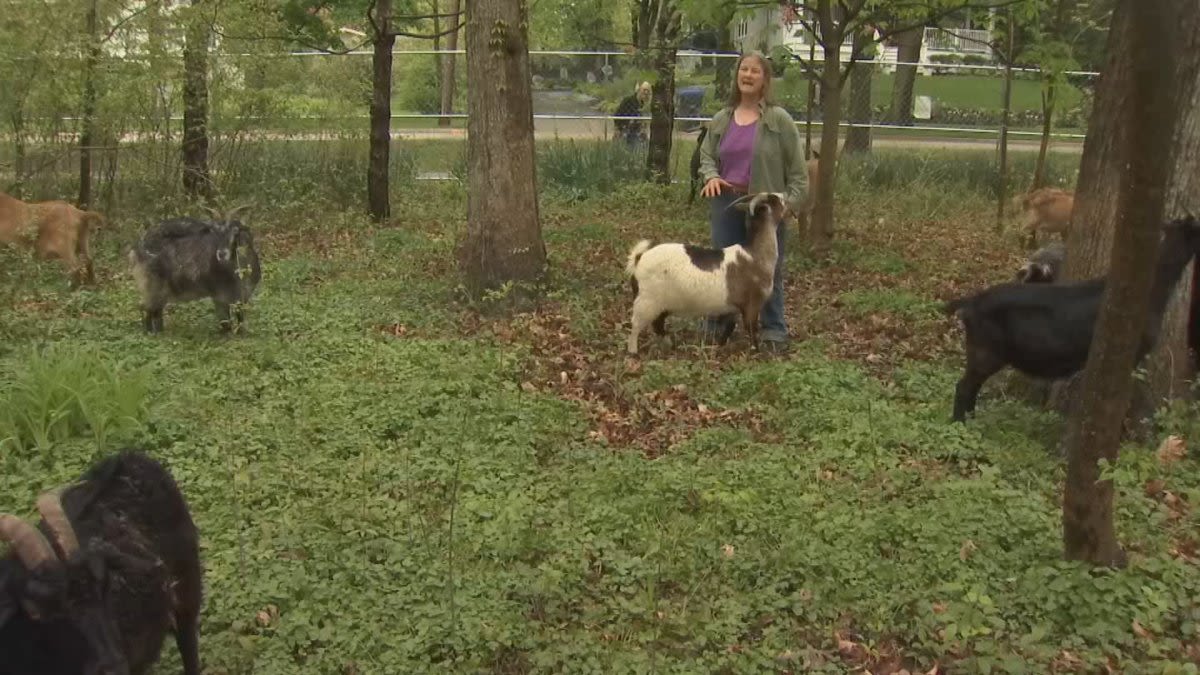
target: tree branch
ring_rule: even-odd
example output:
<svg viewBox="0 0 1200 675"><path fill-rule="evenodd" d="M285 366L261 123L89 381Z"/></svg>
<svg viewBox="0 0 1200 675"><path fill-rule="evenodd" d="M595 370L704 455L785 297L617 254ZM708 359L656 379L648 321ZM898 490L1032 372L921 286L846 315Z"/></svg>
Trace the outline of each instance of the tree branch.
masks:
<svg viewBox="0 0 1200 675"><path fill-rule="evenodd" d="M440 31L436 33L424 34L415 33L401 30L394 30L390 31L390 36L397 36L431 40L436 37L440 37L454 33L465 26L465 22L458 23L452 28Z"/></svg>
<svg viewBox="0 0 1200 675"><path fill-rule="evenodd" d="M144 6L116 23L111 28L100 42L100 44L105 44L112 39L119 29L137 17L147 12L154 6L154 2L147 2Z"/></svg>

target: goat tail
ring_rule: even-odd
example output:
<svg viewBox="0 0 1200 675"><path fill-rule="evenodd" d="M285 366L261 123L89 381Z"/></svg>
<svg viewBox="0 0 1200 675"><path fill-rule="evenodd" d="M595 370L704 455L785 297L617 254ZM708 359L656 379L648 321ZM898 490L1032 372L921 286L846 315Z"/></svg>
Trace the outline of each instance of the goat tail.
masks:
<svg viewBox="0 0 1200 675"><path fill-rule="evenodd" d="M643 239L635 244L631 249L629 253L625 270L627 276L633 277L635 272L636 267L642 255L652 247L652 242L647 239Z"/></svg>

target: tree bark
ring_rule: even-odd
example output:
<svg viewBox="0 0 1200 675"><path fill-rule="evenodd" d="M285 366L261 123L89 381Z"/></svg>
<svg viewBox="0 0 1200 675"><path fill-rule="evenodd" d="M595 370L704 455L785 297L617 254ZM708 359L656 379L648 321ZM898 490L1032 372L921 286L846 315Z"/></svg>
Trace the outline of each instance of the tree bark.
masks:
<svg viewBox="0 0 1200 675"><path fill-rule="evenodd" d="M391 137L390 132L393 54L395 36L392 31L392 0L376 0L375 5L374 22L372 94L370 113L369 157L367 178L368 210L371 217L378 222L386 220L390 214L388 175L389 171Z"/></svg>
<svg viewBox="0 0 1200 675"><path fill-rule="evenodd" d="M453 107L456 90L456 54L442 54L441 100L441 114L446 115L453 113ZM458 30L446 34L446 50L453 51L458 48ZM461 9L461 0L450 0L449 14L455 15L450 20L459 23L460 17L456 15ZM453 119L449 117L443 117L438 120L440 127L450 127Z"/></svg>
<svg viewBox="0 0 1200 675"><path fill-rule="evenodd" d="M1173 37L1177 21L1190 14L1193 22L1198 11L1193 0L1120 0L1110 30L1110 67L1120 62L1126 78L1112 78L1099 84L1094 118L1106 111L1127 130L1116 150L1124 169L1118 176L1116 220L1109 275L1087 363L1081 375L1079 405L1068 418L1066 441L1068 463L1063 502L1064 557L1097 565L1124 566L1126 557L1116 538L1113 520L1113 485L1100 477L1099 460L1115 461L1133 388L1131 372L1149 313L1148 307L1169 169L1162 158L1170 155L1176 109L1172 53L1178 54ZM1081 179L1083 191L1092 187Z"/></svg>
<svg viewBox="0 0 1200 675"><path fill-rule="evenodd" d="M489 86L468 87L468 168L467 233L460 252L460 262L469 291L476 295L509 282L539 282L546 269L546 252L542 239L537 198L530 68L528 52L528 14L522 0L492 0L470 4L466 28L467 74L470 82L486 82Z"/></svg>
<svg viewBox="0 0 1200 675"><path fill-rule="evenodd" d="M1119 150L1125 143L1130 128L1119 119L1118 99L1113 96L1102 97L1100 88L1109 87L1118 91L1132 91L1132 55L1128 49L1110 48L1109 59L1098 84L1096 100L1080 165L1064 278L1073 281L1107 274L1114 238L1118 195L1125 161ZM1171 295L1162 322L1158 342L1144 363L1148 377L1136 383L1127 423L1137 429L1164 401L1190 397L1189 383L1196 375L1195 335L1190 335L1193 296L1192 269L1188 269ZM1185 31L1177 39L1177 73L1171 85L1179 99L1171 153L1162 156L1168 157L1167 217L1181 216L1191 204L1187 196L1200 192L1200 84L1196 81L1200 60L1196 34ZM1064 413L1079 384L1075 381L1054 385L1050 407ZM1118 21L1128 21L1128 17L1114 15L1110 36L1129 29ZM1180 17L1179 24L1191 17L1190 13Z"/></svg>
<svg viewBox="0 0 1200 675"><path fill-rule="evenodd" d="M655 182L666 185L671 181L670 162L674 128L675 100L675 67L681 18L675 0L659 0L655 32L655 46L654 63L657 79L652 88L650 133L647 166L650 176Z"/></svg>
<svg viewBox="0 0 1200 675"><path fill-rule="evenodd" d="M91 0L87 8L85 18L85 32L88 46L87 56L84 63L80 143L79 187L78 208L86 210L91 207L92 198L93 148L95 144L96 110L97 97L95 80L100 54L98 27L98 0Z"/></svg>
<svg viewBox="0 0 1200 675"><path fill-rule="evenodd" d="M888 118L892 124L903 125L913 125L915 120L913 114L915 80L918 68L916 65L898 65L895 74L891 103ZM897 34L897 61L901 63L916 63L920 61L925 27L918 27L911 30Z"/></svg>
<svg viewBox="0 0 1200 675"><path fill-rule="evenodd" d="M856 62L852 67L850 78L850 94L849 116L852 123L868 125L872 122L871 88L875 65ZM848 130L843 150L848 153L864 153L871 151L872 129L867 126L853 126ZM870 60L874 58L874 37L872 29L866 28L855 32L853 39L853 49L855 54L861 54L861 58Z"/></svg>
<svg viewBox="0 0 1200 675"><path fill-rule="evenodd" d="M813 215L809 230L813 251L821 256L830 249L834 235L834 186L835 170L838 154L839 125L841 118L841 49L845 36L842 28L835 22L831 0L818 0L817 13L824 53L820 98L822 124L817 186Z"/></svg>
<svg viewBox="0 0 1200 675"><path fill-rule="evenodd" d="M1012 81L1013 76L1012 67L1015 56L1015 25L1010 8L1006 24L1007 38L1007 47L1005 59L1004 81L1002 99L1003 108L999 139L999 177L996 222L996 232L1002 231L1004 222L1008 188L1008 132L1011 109Z"/></svg>
<svg viewBox="0 0 1200 675"><path fill-rule="evenodd" d="M723 102L727 100L731 92L734 73L732 65L735 60L723 58L715 58L715 97L717 101ZM735 49L730 25L734 19L736 7L735 3L728 3L722 7L729 11L721 14L716 23L718 36L717 50L723 53L734 53Z"/></svg>
<svg viewBox="0 0 1200 675"><path fill-rule="evenodd" d="M1045 167L1052 125L1052 120L1055 108L1056 84L1052 81L1047 84L1042 100L1042 110L1043 116L1041 136L1038 155L1036 161L1033 182L1031 189L1037 189L1045 185Z"/></svg>
<svg viewBox="0 0 1200 675"><path fill-rule="evenodd" d="M184 109L182 153L183 157L183 185L186 193L192 197L203 197L210 200L213 195L213 188L208 166L208 154L209 140L207 132L208 100L207 88L209 27L199 11L204 0L192 0L192 10L186 35L183 53L184 71L183 105Z"/></svg>

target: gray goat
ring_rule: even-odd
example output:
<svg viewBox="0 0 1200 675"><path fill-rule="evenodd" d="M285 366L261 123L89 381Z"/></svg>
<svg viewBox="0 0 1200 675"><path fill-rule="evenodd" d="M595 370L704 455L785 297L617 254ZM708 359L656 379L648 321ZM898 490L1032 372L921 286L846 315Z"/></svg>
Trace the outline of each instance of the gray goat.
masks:
<svg viewBox="0 0 1200 675"><path fill-rule="evenodd" d="M1015 280L1022 283L1053 283L1058 280L1064 268L1066 253L1065 245L1060 242L1054 242L1037 250L1017 272L1015 276Z"/></svg>
<svg viewBox="0 0 1200 675"><path fill-rule="evenodd" d="M232 305L239 330L245 319L242 306L250 301L261 279L261 267L252 234L235 215L246 206L241 206L221 215L214 213L214 220L204 220L188 217L168 219L147 230L127 255L140 293L144 328L149 334L163 331L163 310L167 304L212 298L221 330L225 332L232 328L230 310Z"/></svg>

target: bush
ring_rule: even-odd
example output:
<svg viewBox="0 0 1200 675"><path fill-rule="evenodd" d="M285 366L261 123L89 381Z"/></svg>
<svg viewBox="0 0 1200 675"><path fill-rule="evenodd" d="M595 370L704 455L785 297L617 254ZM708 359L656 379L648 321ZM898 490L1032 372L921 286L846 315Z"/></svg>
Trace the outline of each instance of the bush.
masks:
<svg viewBox="0 0 1200 675"><path fill-rule="evenodd" d="M111 362L97 350L58 344L42 350L33 349L23 371L0 379L5 394L0 399L0 450L24 453L33 450L43 454L50 452L56 444L72 437L91 435L99 451L106 448L110 438L141 428L145 415L148 379L144 371L127 369Z"/></svg>

